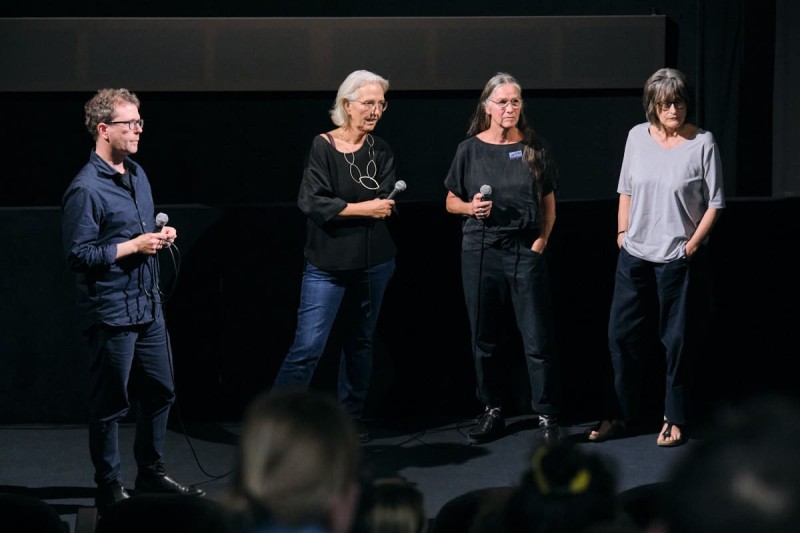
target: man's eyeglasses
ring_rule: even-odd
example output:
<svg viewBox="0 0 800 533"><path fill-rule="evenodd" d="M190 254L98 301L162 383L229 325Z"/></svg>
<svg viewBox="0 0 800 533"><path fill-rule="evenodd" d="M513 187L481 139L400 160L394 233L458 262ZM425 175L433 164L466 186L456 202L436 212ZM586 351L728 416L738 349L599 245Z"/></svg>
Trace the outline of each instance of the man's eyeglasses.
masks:
<svg viewBox="0 0 800 533"><path fill-rule="evenodd" d="M513 99L511 100L502 100L498 101L488 100L497 105L501 110L505 110L509 105L514 109L519 109L523 102L519 99Z"/></svg>
<svg viewBox="0 0 800 533"><path fill-rule="evenodd" d="M376 106L380 108L381 111L385 111L388 106L388 101L382 101L374 102L370 101L364 102L355 100L351 100L361 104L368 108L371 112L375 110Z"/></svg>
<svg viewBox="0 0 800 533"><path fill-rule="evenodd" d="M109 125L120 124L126 124L130 130L135 130L137 126L143 130L144 119L137 119L139 120L121 121L111 121L104 123Z"/></svg>
<svg viewBox="0 0 800 533"><path fill-rule="evenodd" d="M669 110L673 105L677 111L685 109L686 105L685 101L679 100L673 101L663 101L658 103L659 108L663 111Z"/></svg>

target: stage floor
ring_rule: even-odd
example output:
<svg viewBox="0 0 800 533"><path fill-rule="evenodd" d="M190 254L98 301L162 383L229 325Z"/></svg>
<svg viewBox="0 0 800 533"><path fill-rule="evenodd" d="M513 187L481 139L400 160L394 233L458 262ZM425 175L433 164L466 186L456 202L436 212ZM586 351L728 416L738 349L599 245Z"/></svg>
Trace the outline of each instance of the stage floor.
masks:
<svg viewBox="0 0 800 533"><path fill-rule="evenodd" d="M402 477L416 484L424 494L427 513L432 519L445 503L457 496L478 488L514 485L519 479L531 452L538 444L537 417L528 415L508 419L508 435L485 445L469 444L466 435L474 420L437 421L433 422L405 421L376 423L372 425L373 441L363 446L366 467L373 477ZM0 426L0 492L32 494L50 503L73 530L78 508L93 506L94 488L88 452L86 428L81 426L32 426ZM168 474L182 482L203 486L210 498L221 498L231 485L240 425L215 423L211 424L189 424L186 431L169 429L166 450L166 463ZM597 444L585 442L583 435L591 423L562 427L562 436L607 458L617 471L619 491L661 481L668 475L670 466L692 446L691 439L685 446L669 449L656 447L656 427L653 432ZM124 481L127 487L133 487L136 471L132 455L134 431L132 425L123 425L120 432Z"/></svg>

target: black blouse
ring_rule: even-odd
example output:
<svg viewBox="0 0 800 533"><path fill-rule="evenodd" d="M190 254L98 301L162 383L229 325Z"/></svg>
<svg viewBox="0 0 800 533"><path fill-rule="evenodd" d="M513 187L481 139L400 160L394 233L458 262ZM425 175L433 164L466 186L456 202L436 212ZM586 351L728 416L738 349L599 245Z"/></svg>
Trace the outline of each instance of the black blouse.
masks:
<svg viewBox="0 0 800 533"><path fill-rule="evenodd" d="M315 266L323 270L343 270L360 269L387 261L396 256L396 249L385 220L359 217L336 218L347 204L385 197L393 190L395 183L395 166L393 154L388 144L378 137L370 135L359 150L351 154L339 153L328 141L318 135L313 139L298 196L298 206L307 217L307 238L304 252L307 259ZM374 169L370 164L370 150L374 153ZM359 176L373 176L375 181L368 179L358 180ZM374 145L370 149L369 140L374 140ZM379 185L377 189L370 189L375 183ZM348 163L345 156L355 165Z"/></svg>

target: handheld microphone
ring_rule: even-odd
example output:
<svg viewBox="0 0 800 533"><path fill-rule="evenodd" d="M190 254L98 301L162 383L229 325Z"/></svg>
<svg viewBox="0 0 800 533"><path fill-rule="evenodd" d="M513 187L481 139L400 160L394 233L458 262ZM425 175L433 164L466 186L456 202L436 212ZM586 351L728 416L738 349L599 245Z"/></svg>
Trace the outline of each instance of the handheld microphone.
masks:
<svg viewBox="0 0 800 533"><path fill-rule="evenodd" d="M407 186L406 185L405 181L401 180L398 180L395 184L394 188L387 197L386 199L393 199L396 194L405 190Z"/></svg>
<svg viewBox="0 0 800 533"><path fill-rule="evenodd" d="M490 201L491 199L492 192L492 188L489 184L485 184L480 187L480 192L482 196L482 200L485 201Z"/></svg>
<svg viewBox="0 0 800 533"><path fill-rule="evenodd" d="M161 212L156 215L155 220L155 224L154 233L160 233L168 222L169 218L167 214Z"/></svg>

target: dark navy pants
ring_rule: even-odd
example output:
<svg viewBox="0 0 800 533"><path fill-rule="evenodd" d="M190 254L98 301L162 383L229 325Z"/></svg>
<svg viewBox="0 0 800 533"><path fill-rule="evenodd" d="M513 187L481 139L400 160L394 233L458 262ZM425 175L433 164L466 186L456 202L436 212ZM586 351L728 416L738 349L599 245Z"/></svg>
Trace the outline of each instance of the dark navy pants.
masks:
<svg viewBox="0 0 800 533"><path fill-rule="evenodd" d="M95 326L89 330L90 376L91 391L89 400L90 414L89 430L90 452L95 471L95 483L101 485L121 480L118 426L130 409L128 384L131 380L138 398L134 455L139 470L155 470L163 466L163 451L169 412L175 397L170 353L163 314L149 324L124 327Z"/></svg>
<svg viewBox="0 0 800 533"><path fill-rule="evenodd" d="M608 330L609 346L614 373L614 386L618 403L616 415L626 420L634 420L638 417L641 394L643 359L648 353L649 340L646 331L647 314L652 309L656 310L658 335L666 353L666 381L664 415L675 424L686 424L687 412L690 349L698 327L697 313L702 307L689 296L693 293L703 293L703 287L694 286L702 280L706 261L705 251L701 249L689 260L682 258L666 263L654 263L634 257L622 248L619 253Z"/></svg>
<svg viewBox="0 0 800 533"><path fill-rule="evenodd" d="M497 351L504 329L504 307L511 304L521 337L530 385L532 406L538 414L553 415L558 414L560 403L560 390L556 363L549 275L545 257L533 251L521 242L510 242L502 247L490 247L484 250L462 251L462 279L467 310L471 325L478 398L486 407L500 407L507 387L500 374L503 366L497 359Z"/></svg>

